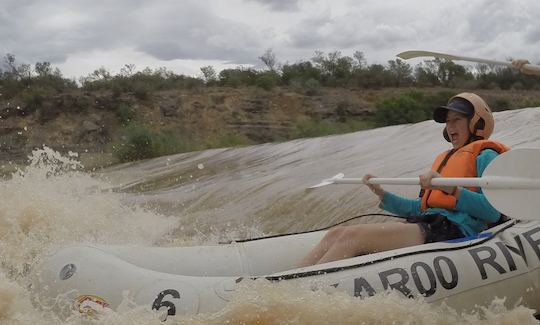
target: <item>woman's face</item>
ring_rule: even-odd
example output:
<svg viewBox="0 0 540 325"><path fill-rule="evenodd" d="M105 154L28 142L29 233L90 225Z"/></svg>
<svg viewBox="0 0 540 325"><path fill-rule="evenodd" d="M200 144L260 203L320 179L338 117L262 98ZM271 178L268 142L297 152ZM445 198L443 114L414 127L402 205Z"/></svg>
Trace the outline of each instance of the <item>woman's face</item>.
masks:
<svg viewBox="0 0 540 325"><path fill-rule="evenodd" d="M448 135L451 141L452 145L454 149L458 149L466 144L470 137L469 125L469 121L468 117L464 114L449 110L447 114L446 121L446 127Z"/></svg>

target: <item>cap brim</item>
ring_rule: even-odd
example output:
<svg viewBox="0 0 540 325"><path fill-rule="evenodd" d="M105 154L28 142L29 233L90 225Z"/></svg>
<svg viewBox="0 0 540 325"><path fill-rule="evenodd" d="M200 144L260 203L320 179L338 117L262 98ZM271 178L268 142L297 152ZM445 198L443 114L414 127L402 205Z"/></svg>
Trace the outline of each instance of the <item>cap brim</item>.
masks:
<svg viewBox="0 0 540 325"><path fill-rule="evenodd" d="M448 111L449 110L450 110L467 115L469 115L470 111L465 108L456 107L448 106L439 106L434 110L433 115L433 120L434 120L439 123L445 123Z"/></svg>

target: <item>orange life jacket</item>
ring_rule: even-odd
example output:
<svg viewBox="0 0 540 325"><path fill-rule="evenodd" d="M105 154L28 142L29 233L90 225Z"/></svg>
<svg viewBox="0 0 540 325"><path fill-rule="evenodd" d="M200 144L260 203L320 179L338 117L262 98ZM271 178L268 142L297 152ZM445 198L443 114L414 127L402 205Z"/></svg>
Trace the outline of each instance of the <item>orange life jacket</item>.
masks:
<svg viewBox="0 0 540 325"><path fill-rule="evenodd" d="M500 154L509 150L509 148L502 144L491 140L476 140L460 148L453 153L452 150L441 153L435 160L432 166L431 170L439 173L443 177L478 177L477 172L477 166L476 159L480 152L485 149L492 149ZM442 208L454 211L457 200L455 197L440 190L426 190L422 196L421 208L424 212L428 208ZM478 191L478 188L468 187L469 190Z"/></svg>

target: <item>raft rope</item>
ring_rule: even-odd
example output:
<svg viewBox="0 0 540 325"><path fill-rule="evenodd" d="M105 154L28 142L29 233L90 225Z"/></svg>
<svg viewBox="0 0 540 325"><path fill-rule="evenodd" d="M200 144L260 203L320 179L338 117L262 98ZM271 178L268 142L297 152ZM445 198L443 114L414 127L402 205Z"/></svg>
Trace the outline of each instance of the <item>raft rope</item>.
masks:
<svg viewBox="0 0 540 325"><path fill-rule="evenodd" d="M244 239L232 240L225 242L220 242L220 244L230 244L234 242L236 243L240 243L252 241L279 237L293 235L303 234L321 231L326 230L331 228L348 222L357 219L368 216L377 216L396 217L400 217L395 215L390 214L378 213L371 213L369 214L365 214L356 216L334 224L318 229L304 231L291 233L278 234L259 237L250 238Z"/></svg>

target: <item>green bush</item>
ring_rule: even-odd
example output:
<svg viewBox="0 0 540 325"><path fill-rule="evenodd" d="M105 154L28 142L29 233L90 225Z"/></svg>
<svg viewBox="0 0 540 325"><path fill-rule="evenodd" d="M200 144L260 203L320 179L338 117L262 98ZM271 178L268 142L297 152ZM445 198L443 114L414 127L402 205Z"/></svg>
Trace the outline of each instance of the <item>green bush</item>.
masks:
<svg viewBox="0 0 540 325"><path fill-rule="evenodd" d="M204 81L198 78L188 77L183 77L179 83L177 84L181 85L176 87L177 88L192 90L204 87Z"/></svg>
<svg viewBox="0 0 540 325"><path fill-rule="evenodd" d="M28 88L24 90L21 96L25 106L24 110L29 113L30 112L34 112L42 107L45 101L51 97L55 93L52 89L40 86L34 86Z"/></svg>
<svg viewBox="0 0 540 325"><path fill-rule="evenodd" d="M243 146L252 144L245 136L238 134L233 134L229 133L219 137L216 143L217 144L211 147L230 147Z"/></svg>
<svg viewBox="0 0 540 325"><path fill-rule="evenodd" d="M174 73L163 68L154 69L146 68L141 71L134 73L126 73L113 76L107 71L103 69L98 70L86 77L81 78L82 87L86 90L111 90L116 98L122 93L131 92L139 99L144 100L148 99L154 91L173 89L192 89L204 86L203 80L187 76L174 74Z"/></svg>
<svg viewBox="0 0 540 325"><path fill-rule="evenodd" d="M424 100L426 104L426 105L430 106L430 110L431 109L437 106L444 105L449 101L449 99L456 95L458 93L457 91L443 90L435 93L434 94L424 95Z"/></svg>
<svg viewBox="0 0 540 325"><path fill-rule="evenodd" d="M378 64L374 64L364 69L355 71L354 75L354 79L357 85L363 88L367 88L378 89L387 86L394 86L394 78L388 70L382 65Z"/></svg>
<svg viewBox="0 0 540 325"><path fill-rule="evenodd" d="M236 75L231 75L221 81L221 85L228 87L237 88L241 86L242 86L242 80L240 76Z"/></svg>
<svg viewBox="0 0 540 325"><path fill-rule="evenodd" d="M148 100L152 91L151 86L142 82L137 82L133 84L133 88L132 88L134 96L138 99L141 100Z"/></svg>
<svg viewBox="0 0 540 325"><path fill-rule="evenodd" d="M340 134L358 131L373 128L374 124L373 122L364 120L349 120L346 122L335 122L324 120L307 120L299 123L296 127L295 137L300 138L304 138L317 137L335 134Z"/></svg>
<svg viewBox="0 0 540 325"><path fill-rule="evenodd" d="M115 156L120 162L124 162L150 158L166 155L207 149L211 148L240 146L252 144L250 140L244 136L224 131L204 139L195 137L191 134L187 135L183 132L175 128L156 131L150 129L145 126L138 124L132 124L124 129L124 141L113 145L113 152Z"/></svg>
<svg viewBox="0 0 540 325"><path fill-rule="evenodd" d="M117 144L113 146L113 151L116 157L122 162L137 160L155 157L154 143L155 133L143 126L137 125L133 125L126 128L125 141L124 143Z"/></svg>
<svg viewBox="0 0 540 325"><path fill-rule="evenodd" d="M72 105L74 111L79 112L83 112L87 110L92 105L92 101L89 96L84 95L80 95L74 98L74 102Z"/></svg>
<svg viewBox="0 0 540 325"><path fill-rule="evenodd" d="M310 77L304 84L304 90L306 95L309 96L314 96L319 94L321 86L319 81L315 79L311 78Z"/></svg>
<svg viewBox="0 0 540 325"><path fill-rule="evenodd" d="M131 124L125 130L125 141L121 143L117 143L113 145L113 153L119 161L124 162L150 158L166 155L205 149L206 145L183 134L175 129L167 129L159 131L154 131L144 126L137 124Z"/></svg>
<svg viewBox="0 0 540 325"><path fill-rule="evenodd" d="M109 88L112 92L114 98L116 98L120 97L121 94L125 92L125 88L121 86L121 85L117 83L113 83Z"/></svg>
<svg viewBox="0 0 540 325"><path fill-rule="evenodd" d="M522 102L522 103L517 106L521 107L540 107L540 99L527 99Z"/></svg>
<svg viewBox="0 0 540 325"><path fill-rule="evenodd" d="M314 67L311 62L307 61L308 62L301 62L293 64L287 64L283 65L282 69L282 74L281 79L283 84L293 86L293 82L302 83L307 80L312 79L319 80L321 76L321 72L318 68Z"/></svg>
<svg viewBox="0 0 540 325"><path fill-rule="evenodd" d="M11 79L4 78L0 79L0 91L2 95L1 99L10 99L17 95L19 93L25 88L23 84L16 80L12 79Z"/></svg>
<svg viewBox="0 0 540 325"><path fill-rule="evenodd" d="M223 86L231 87L248 86L253 85L257 77L257 72L250 68L240 68L242 67L234 69L226 69L222 70L219 74L219 84Z"/></svg>
<svg viewBox="0 0 540 325"><path fill-rule="evenodd" d="M279 80L279 75L276 74L278 73L272 72L264 72L259 75L255 81L255 86L269 91L270 90L272 89L278 84Z"/></svg>
<svg viewBox="0 0 540 325"><path fill-rule="evenodd" d="M423 102L424 96L422 93L416 92L412 92L401 95L390 97L377 102L376 105L376 110L374 119L378 126L384 126L409 123L415 123L429 118L427 110Z"/></svg>
<svg viewBox="0 0 540 325"><path fill-rule="evenodd" d="M195 151L210 148L216 146L210 146L204 141L193 136L193 134L188 134L175 128L173 129L165 129L156 134L155 149L156 156L160 156L178 153Z"/></svg>
<svg viewBox="0 0 540 325"><path fill-rule="evenodd" d="M451 97L455 95L455 92L446 91L442 91L432 94L427 94L417 91L412 91L401 95L390 97L382 100L376 103L376 111L374 119L378 126L384 126L409 123L415 123L432 118L433 111L435 107L446 104Z"/></svg>
<svg viewBox="0 0 540 325"><path fill-rule="evenodd" d="M428 119L425 110L421 107L419 102L408 96L399 96L382 100L376 104L375 122L380 126L385 126L398 124L413 123Z"/></svg>
<svg viewBox="0 0 540 325"><path fill-rule="evenodd" d="M494 104L490 105L490 108L494 111L500 111L512 109L511 101L507 98L497 98L494 100Z"/></svg>
<svg viewBox="0 0 540 325"><path fill-rule="evenodd" d="M336 107L335 112L338 117L338 120L341 122L345 122L347 119L348 113L351 106L351 103L346 100L341 100L337 103Z"/></svg>
<svg viewBox="0 0 540 325"><path fill-rule="evenodd" d="M127 125L129 124L135 119L136 115L135 110L130 106L126 104L122 103L122 104L118 105L115 111L115 114L118 119L123 125Z"/></svg>

